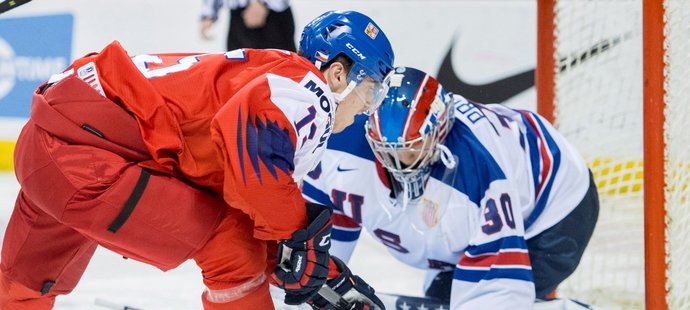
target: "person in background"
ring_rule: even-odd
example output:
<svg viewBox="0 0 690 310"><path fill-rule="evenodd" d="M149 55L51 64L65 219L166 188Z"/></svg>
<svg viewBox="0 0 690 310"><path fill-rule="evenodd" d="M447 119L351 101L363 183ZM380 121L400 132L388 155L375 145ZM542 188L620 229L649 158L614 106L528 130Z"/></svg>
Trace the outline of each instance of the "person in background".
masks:
<svg viewBox="0 0 690 310"><path fill-rule="evenodd" d="M373 290L339 261L330 257L330 208L305 201L298 186L303 176L319 161L330 135L351 125L356 114L373 110L383 94L382 79L392 68L394 55L388 38L368 16L352 11L328 11L304 27L298 53L269 49L239 49L224 53L130 55L116 40L101 51L75 60L64 72L54 75L33 93L32 114L16 143L15 172L21 188L4 236L0 266L0 309L52 309L56 296L70 293L76 287L98 244L126 257L169 271L188 259L194 259L201 270L205 289L201 300L205 309L274 309L268 286L270 281L284 290L286 304L312 303L323 308L327 303L313 297L325 283L342 295L353 308L365 309L380 303Z"/></svg>
<svg viewBox="0 0 690 310"><path fill-rule="evenodd" d="M345 261L349 260L363 227L397 259L411 266L427 270L425 296L448 303L452 309L532 309L536 299L547 299L557 286L575 270L593 232L598 217L599 205L597 190L585 161L577 151L551 124L534 112L511 109L502 105L471 102L459 95L447 93L436 79L417 69L397 66L383 82L388 91L383 102L369 118L361 117L343 133L332 137L320 164L308 174L303 183L303 195L310 201L332 206L334 210L331 253ZM557 307L560 299L547 304Z"/></svg>
<svg viewBox="0 0 690 310"><path fill-rule="evenodd" d="M224 7L228 7L230 11L230 19L226 46L228 51L240 48L272 48L295 51L294 37L295 33L295 24L289 0L203 0L201 19L201 37L207 40L211 39L208 34L209 30L216 21L218 17L219 10Z"/></svg>

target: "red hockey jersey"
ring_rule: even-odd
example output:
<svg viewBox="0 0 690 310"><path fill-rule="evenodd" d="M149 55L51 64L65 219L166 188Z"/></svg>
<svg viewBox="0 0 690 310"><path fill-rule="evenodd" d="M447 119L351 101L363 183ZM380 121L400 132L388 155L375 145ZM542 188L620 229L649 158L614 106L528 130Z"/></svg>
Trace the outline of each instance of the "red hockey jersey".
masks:
<svg viewBox="0 0 690 310"><path fill-rule="evenodd" d="M331 131L335 109L334 100L322 74L304 58L286 51L241 49L223 53L201 54L164 54L129 56L118 42L113 42L99 53L76 60L65 74L75 74L111 100L119 104L136 118L144 141L154 160L141 164L157 170L180 175L196 184L210 188L220 194L231 207L238 208L250 215L255 222L255 236L260 239L273 240L289 238L294 230L305 227L306 221L304 202L297 183L319 160Z"/></svg>

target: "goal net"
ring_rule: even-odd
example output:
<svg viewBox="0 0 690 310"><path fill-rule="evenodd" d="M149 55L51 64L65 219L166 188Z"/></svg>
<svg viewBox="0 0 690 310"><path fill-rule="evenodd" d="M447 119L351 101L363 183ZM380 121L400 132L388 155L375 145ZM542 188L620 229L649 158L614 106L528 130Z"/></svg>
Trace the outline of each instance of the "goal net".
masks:
<svg viewBox="0 0 690 310"><path fill-rule="evenodd" d="M690 309L690 187L690 132L687 128L690 118L690 1L680 0L667 1L665 3L664 47L665 51L664 60L664 116L665 166L665 180L666 258L667 294L666 299L669 309Z"/></svg>
<svg viewBox="0 0 690 310"><path fill-rule="evenodd" d="M645 239L646 235L644 209L645 167L650 167L644 156L648 143L644 139L644 103L646 95L644 64L651 60L643 57L643 49L655 44L664 48L662 59L657 59L663 66L663 100L655 101L653 108L664 113L665 120L659 131L652 133L664 142L663 157L664 177L654 180L646 180L648 186L664 189L666 203L659 210L661 218L666 218L666 231L654 232L667 238L659 240L666 248L664 275L668 280L663 285L663 294L669 309L690 309L689 267L690 263L690 212L688 202L690 170L690 132L684 128L690 117L690 75L690 1L682 0L649 1L659 4L663 15L661 27L666 40L648 43L643 38L651 26L643 16L647 7L643 0L588 1L568 0L539 0L537 89L540 113L553 115L555 125L581 152L587 161L597 184L601 202L601 210L597 227L577 271L559 287L559 295L579 299L609 309L645 309L645 288L650 286L649 274L645 279ZM648 303L646 309L658 309Z"/></svg>

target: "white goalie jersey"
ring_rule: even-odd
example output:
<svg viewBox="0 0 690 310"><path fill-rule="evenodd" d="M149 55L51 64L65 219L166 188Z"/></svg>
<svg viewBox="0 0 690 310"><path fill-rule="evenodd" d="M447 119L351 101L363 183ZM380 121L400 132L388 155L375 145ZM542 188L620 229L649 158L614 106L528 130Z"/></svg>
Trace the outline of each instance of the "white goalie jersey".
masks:
<svg viewBox="0 0 690 310"><path fill-rule="evenodd" d="M321 163L304 179L303 194L308 200L332 206L335 212L331 252L345 261L349 259L362 227L366 228L375 239L388 247L390 253L399 260L409 265L430 270L430 276L442 270L453 270L451 305L453 309L480 309L484 307L495 309L530 309L534 302L534 287L526 240L556 224L573 210L583 198L589 186L589 172L583 159L546 120L532 112L515 110L496 104L475 104L455 94L455 120L444 144L452 153L457 164L451 170L439 160L434 165L420 202L403 207L392 196L386 171L376 163L365 137L364 128L365 116L358 117L355 124L342 133L333 135Z"/></svg>

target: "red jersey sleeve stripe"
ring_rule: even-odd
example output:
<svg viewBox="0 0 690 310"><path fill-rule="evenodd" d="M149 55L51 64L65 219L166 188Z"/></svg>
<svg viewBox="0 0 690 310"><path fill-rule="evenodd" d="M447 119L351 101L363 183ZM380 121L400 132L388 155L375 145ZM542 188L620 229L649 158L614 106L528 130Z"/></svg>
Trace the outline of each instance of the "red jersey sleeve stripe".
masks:
<svg viewBox="0 0 690 310"><path fill-rule="evenodd" d="M495 253L473 257L467 256L463 256L460 261L460 267L481 267L504 266L530 266L530 260L527 252L503 252Z"/></svg>

